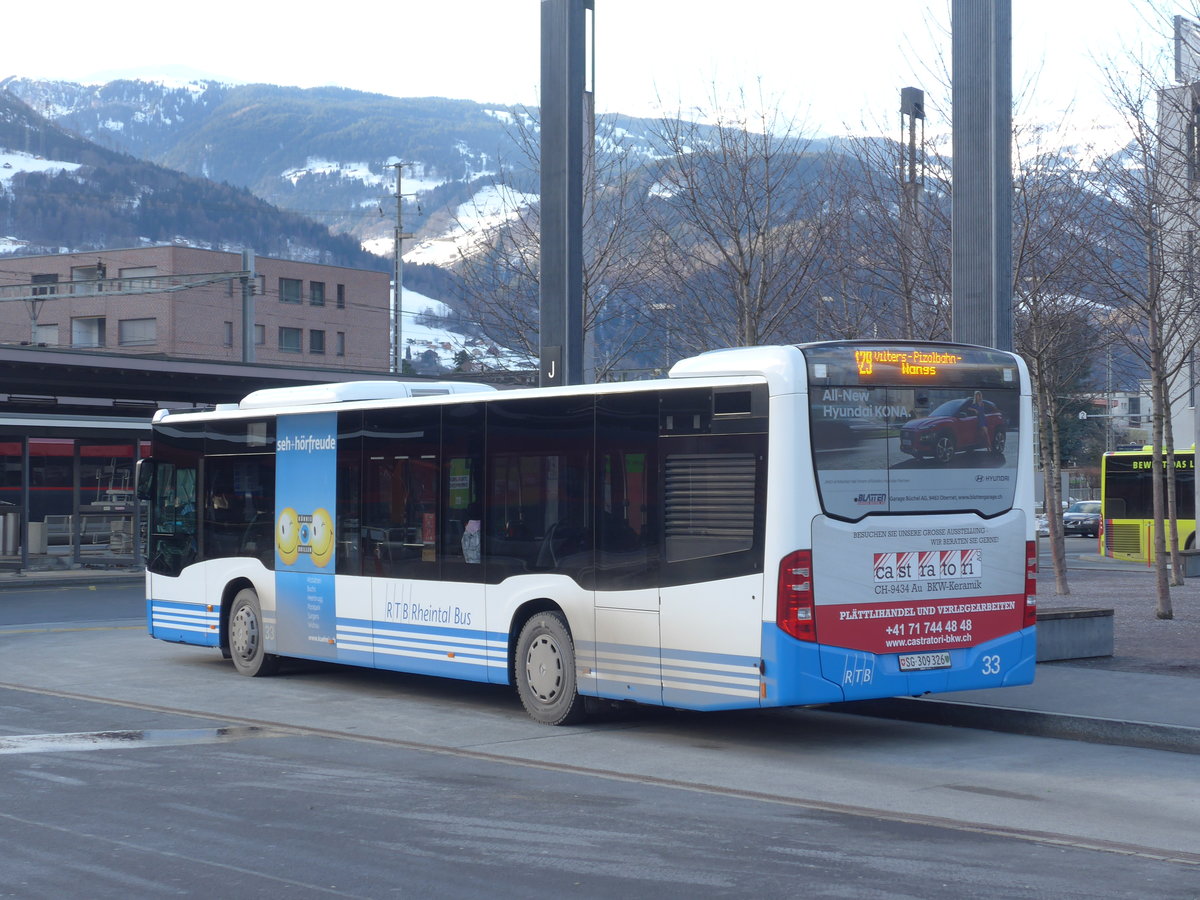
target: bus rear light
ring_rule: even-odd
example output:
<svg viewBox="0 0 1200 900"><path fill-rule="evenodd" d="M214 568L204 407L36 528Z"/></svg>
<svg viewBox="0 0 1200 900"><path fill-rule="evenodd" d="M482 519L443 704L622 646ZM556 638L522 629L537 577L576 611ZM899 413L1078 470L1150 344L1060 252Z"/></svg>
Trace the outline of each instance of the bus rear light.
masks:
<svg viewBox="0 0 1200 900"><path fill-rule="evenodd" d="M1036 599L1037 583L1036 578L1038 557L1037 552L1037 545L1035 541L1026 541L1026 548L1025 605L1024 607L1022 627L1029 627L1036 624L1037 612Z"/></svg>
<svg viewBox="0 0 1200 900"><path fill-rule="evenodd" d="M812 578L811 550L799 550L788 555L781 561L779 570L777 600L777 626L788 634L800 640L816 642Z"/></svg>

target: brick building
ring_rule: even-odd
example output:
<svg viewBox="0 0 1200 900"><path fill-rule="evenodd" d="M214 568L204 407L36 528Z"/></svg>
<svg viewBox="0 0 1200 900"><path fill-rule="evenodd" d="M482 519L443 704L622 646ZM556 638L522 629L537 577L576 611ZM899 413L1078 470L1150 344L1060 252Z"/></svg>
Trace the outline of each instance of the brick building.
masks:
<svg viewBox="0 0 1200 900"><path fill-rule="evenodd" d="M0 342L182 359L236 361L243 360L241 254L170 245L0 259L0 302L0 329ZM389 363L389 273L259 257L255 264L255 361L259 364L386 371Z"/></svg>

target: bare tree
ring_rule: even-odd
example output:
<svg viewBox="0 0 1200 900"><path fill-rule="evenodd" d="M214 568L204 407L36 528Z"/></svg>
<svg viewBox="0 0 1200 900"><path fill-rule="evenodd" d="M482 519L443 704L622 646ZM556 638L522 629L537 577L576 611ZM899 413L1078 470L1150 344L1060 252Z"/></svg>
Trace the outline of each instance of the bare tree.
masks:
<svg viewBox="0 0 1200 900"><path fill-rule="evenodd" d="M844 256L843 266L850 291L874 309L873 330L881 337L936 339L949 337L950 257L950 164L935 147L917 148L921 165L913 173L902 166L901 145L888 139L859 137L845 140L839 147L845 152L839 171L838 190L846 197L841 206L846 212L837 239Z"/></svg>
<svg viewBox="0 0 1200 900"><path fill-rule="evenodd" d="M1097 168L1094 186L1098 195L1111 202L1095 208L1101 219L1092 230L1102 237L1089 247L1097 283L1123 309L1126 327L1116 329L1124 344L1147 368L1151 401L1153 488L1153 552L1156 562L1156 617L1173 618L1169 586L1180 581L1177 524L1174 517L1173 478L1160 476L1175 471L1170 419L1171 400L1181 388L1179 382L1194 353L1197 335L1194 323L1194 289L1191 274L1198 218L1194 189L1195 168L1187 149L1189 122L1194 122L1196 103L1191 87L1163 88L1164 81L1149 66L1141 66L1131 78L1110 70L1109 91L1132 139L1126 152L1106 160ZM1168 541L1173 565L1168 574Z"/></svg>
<svg viewBox="0 0 1200 900"><path fill-rule="evenodd" d="M794 120L788 119L759 95L748 107L745 93L739 95L732 111L718 102L714 93L711 125L675 118L661 119L657 133L662 158L646 202L661 293L670 295L675 306L674 335L690 350L792 341L811 336L828 273L825 253L837 198L829 188L824 155L817 152Z"/></svg>
<svg viewBox="0 0 1200 900"><path fill-rule="evenodd" d="M619 120L603 116L598 120L589 202L585 203L583 292L585 340L589 351L588 367L596 381L605 380L647 341L646 259L649 251L637 201L639 168L646 158L626 140ZM540 156L536 110L518 109L510 132L518 152L516 160L502 161L491 195L501 200L478 229L477 239L463 247L455 267L464 284L462 311L482 332L533 359L539 355L540 207L536 199L512 186L535 186Z"/></svg>
<svg viewBox="0 0 1200 900"><path fill-rule="evenodd" d="M1091 296L1092 274L1086 262L1093 236L1086 227L1096 198L1087 190L1084 163L1057 151L1063 142L1062 128L1017 125L1014 144L1013 263L1014 343L1030 367L1035 399L1044 494L1057 594L1069 594L1062 517L1061 477L1062 465L1061 424L1069 409L1076 408L1079 396L1091 389L1088 383L1097 359L1105 357L1105 332L1095 324L1106 316L1107 308ZM1090 148L1076 148L1086 159Z"/></svg>

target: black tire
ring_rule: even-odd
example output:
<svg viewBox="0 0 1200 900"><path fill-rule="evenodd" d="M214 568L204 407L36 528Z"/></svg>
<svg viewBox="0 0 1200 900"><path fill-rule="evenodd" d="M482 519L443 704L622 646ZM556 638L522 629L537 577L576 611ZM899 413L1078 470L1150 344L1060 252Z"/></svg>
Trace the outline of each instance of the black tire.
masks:
<svg viewBox="0 0 1200 900"><path fill-rule="evenodd" d="M950 463L954 458L956 451L956 443L953 435L947 431L937 436L934 447L934 458L940 464L945 465Z"/></svg>
<svg viewBox="0 0 1200 900"><path fill-rule="evenodd" d="M556 612L543 612L535 615L526 622L518 639L514 664L517 691L523 705L533 719L546 725L566 725L581 721L586 715L584 700L577 692L575 653L572 637L563 616Z"/></svg>
<svg viewBox="0 0 1200 900"><path fill-rule="evenodd" d="M231 607L228 622L228 644L230 656L237 671L241 674L252 677L274 675L279 669L280 657L265 652L263 622L260 604L256 592L248 587L236 593Z"/></svg>
<svg viewBox="0 0 1200 900"><path fill-rule="evenodd" d="M1001 456L1004 452L1006 444L1006 432L1003 428L998 427L993 434L992 441L992 452Z"/></svg>

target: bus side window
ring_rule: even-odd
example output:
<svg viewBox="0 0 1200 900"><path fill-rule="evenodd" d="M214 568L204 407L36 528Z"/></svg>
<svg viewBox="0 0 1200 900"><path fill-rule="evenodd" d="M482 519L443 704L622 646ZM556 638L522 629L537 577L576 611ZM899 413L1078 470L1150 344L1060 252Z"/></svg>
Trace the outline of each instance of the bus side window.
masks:
<svg viewBox="0 0 1200 900"><path fill-rule="evenodd" d="M179 468L170 463L159 463L157 474L157 494L153 518L154 526L150 534L149 558L148 565L151 571L172 576L179 574L183 567L194 561L196 554L196 468Z"/></svg>
<svg viewBox="0 0 1200 900"><path fill-rule="evenodd" d="M659 518L655 514L658 490L658 393L601 396L597 399L596 430L598 464L596 503L596 590L614 590L647 588L657 586L659 559Z"/></svg>
<svg viewBox="0 0 1200 900"><path fill-rule="evenodd" d="M374 575L435 580L439 577L439 561L437 553L438 457L440 446L440 411L435 407L411 409L376 410L366 417L364 433L364 493L362 536L366 574Z"/></svg>
<svg viewBox="0 0 1200 900"><path fill-rule="evenodd" d="M337 499L335 529L336 553L336 573L341 574L362 575L361 551L362 426L363 412L341 412L338 417L337 462Z"/></svg>
<svg viewBox="0 0 1200 900"><path fill-rule="evenodd" d="M442 457L439 517L441 524L441 580L479 583L484 579L482 556L485 537L483 530L483 441L485 416L483 404L477 403L450 404L442 409Z"/></svg>
<svg viewBox="0 0 1200 900"><path fill-rule="evenodd" d="M592 397L493 401L488 408L488 435L487 492L483 524L483 553L486 581L496 584L508 576L530 571L556 571L581 581L589 577L594 565L594 523L592 493L595 423Z"/></svg>

